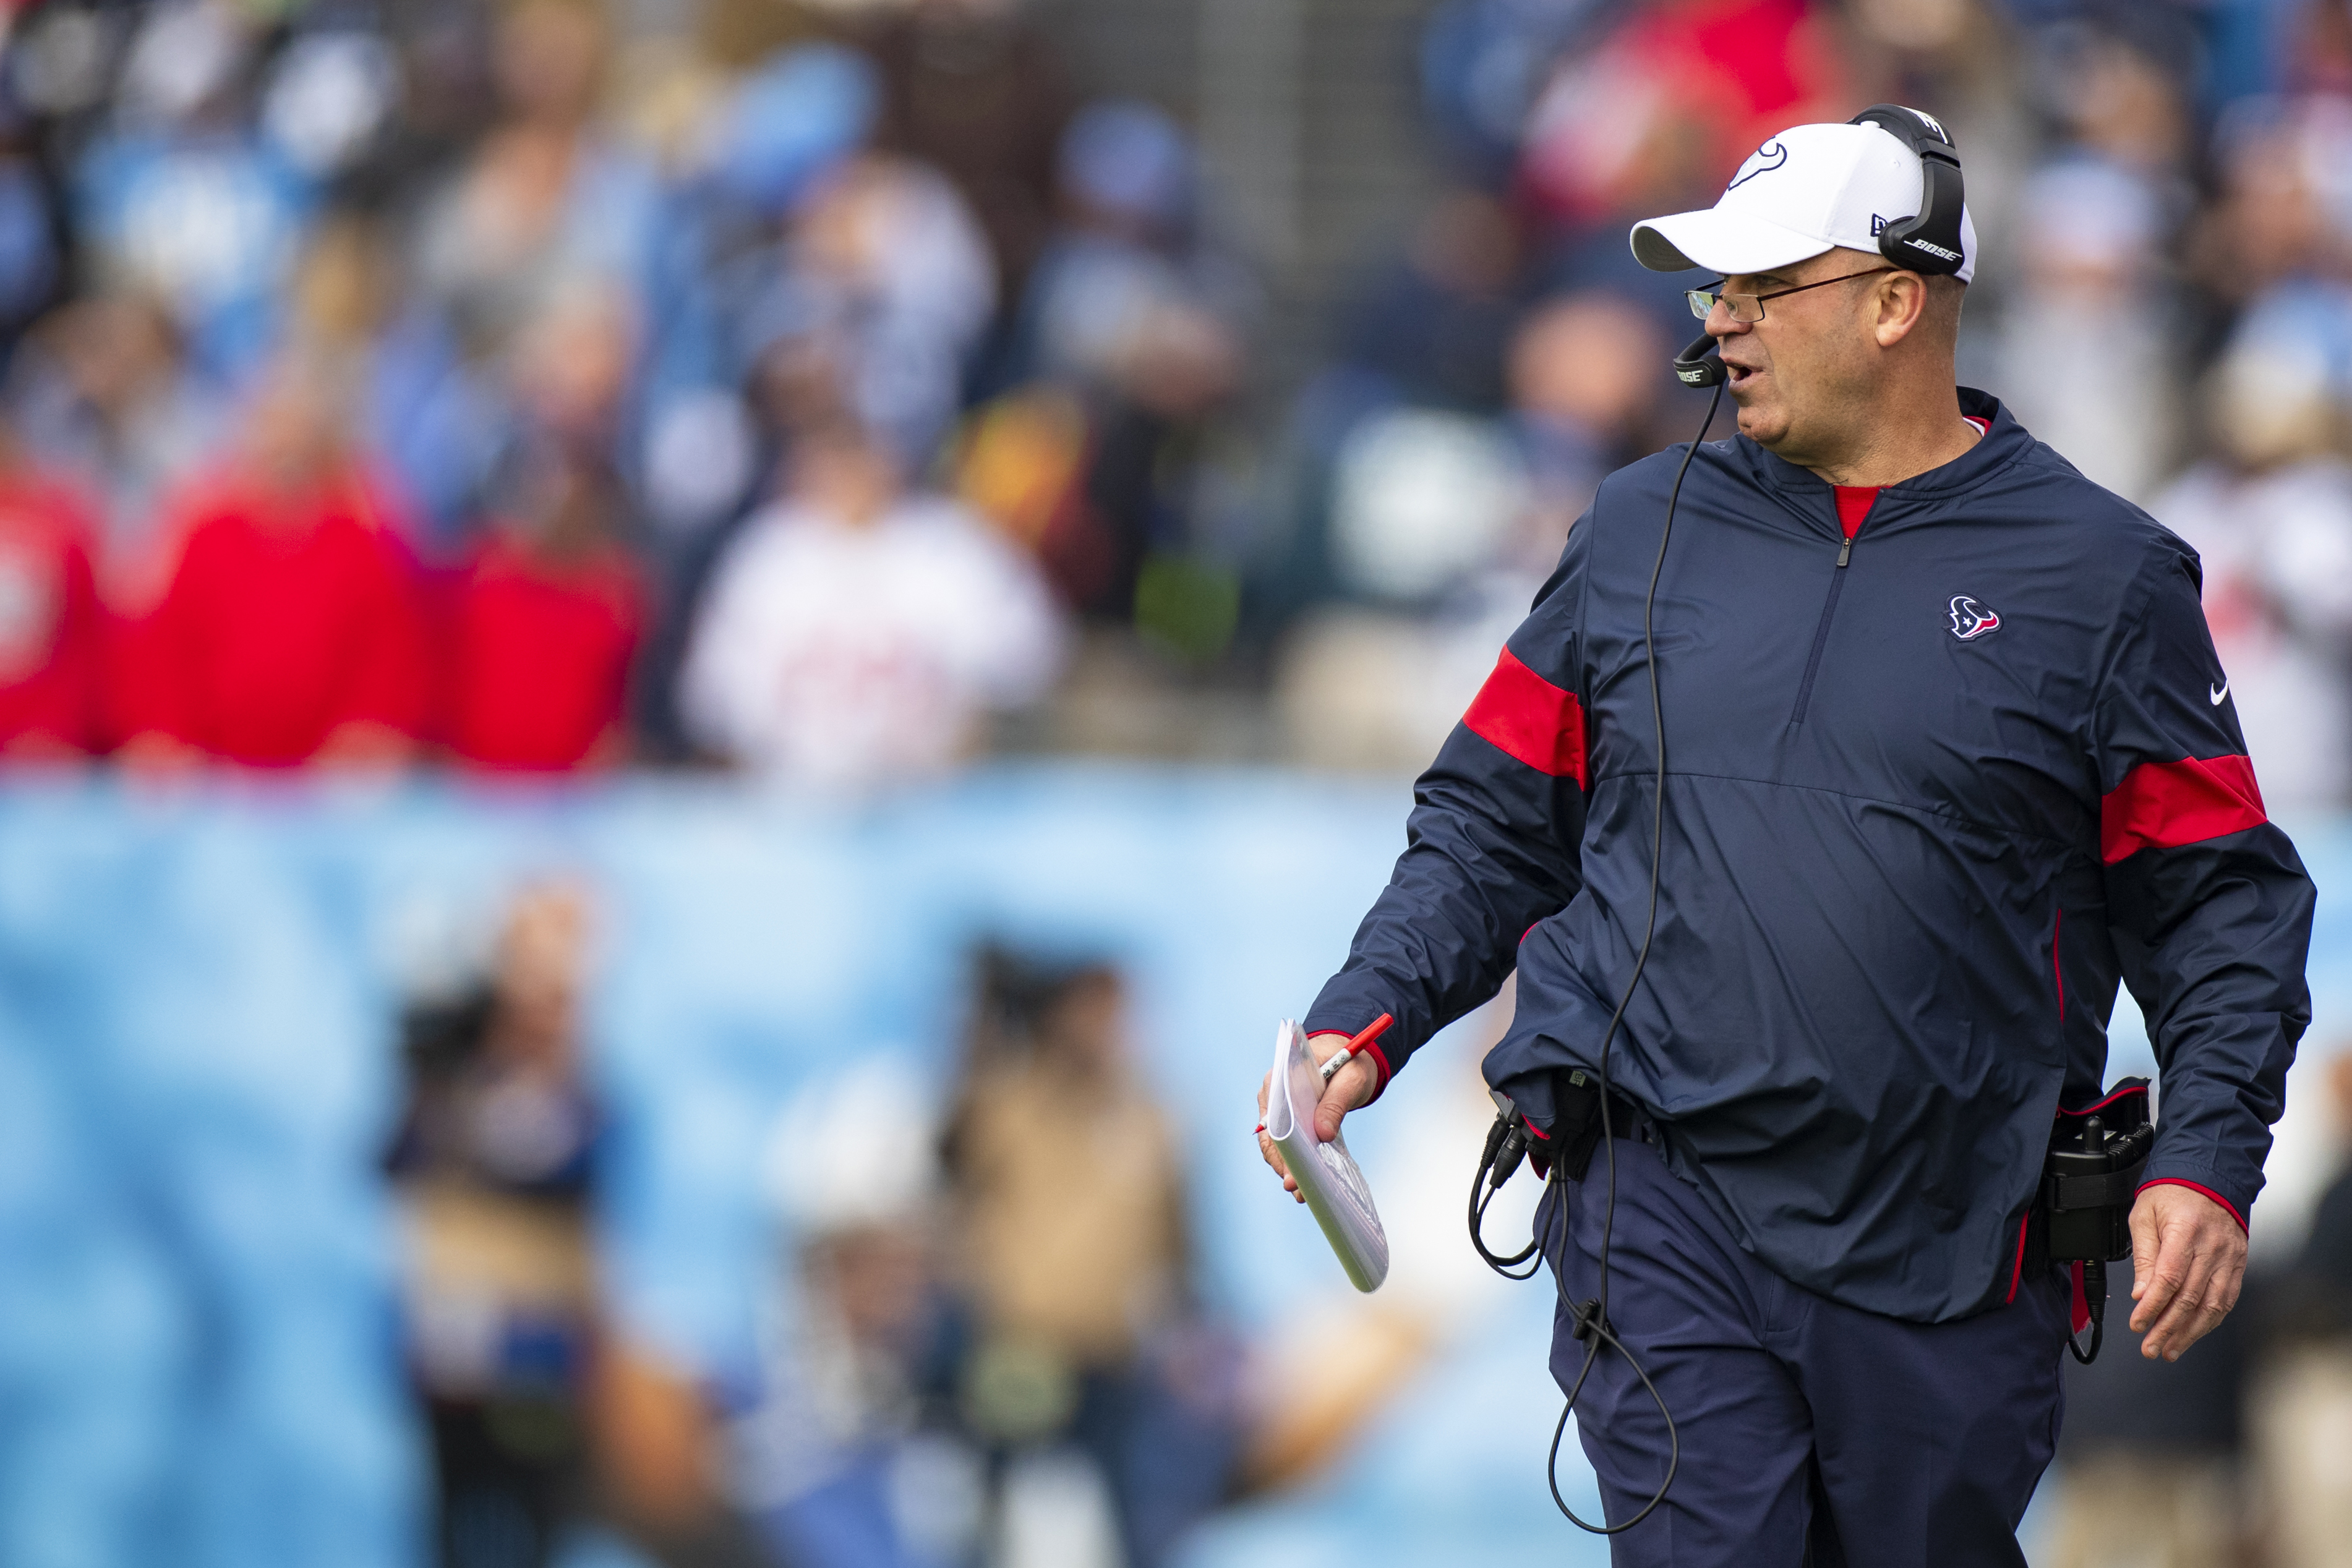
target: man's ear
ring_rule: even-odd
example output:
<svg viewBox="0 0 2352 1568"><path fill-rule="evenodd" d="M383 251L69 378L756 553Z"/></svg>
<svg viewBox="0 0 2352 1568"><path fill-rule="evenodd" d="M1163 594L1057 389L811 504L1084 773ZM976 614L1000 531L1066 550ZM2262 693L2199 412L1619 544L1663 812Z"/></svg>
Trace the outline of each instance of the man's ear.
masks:
<svg viewBox="0 0 2352 1568"><path fill-rule="evenodd" d="M1927 286L1926 278L1914 272L1896 270L1875 281L1874 292L1876 307L1874 335L1881 349L1891 349L1917 329L1927 308Z"/></svg>

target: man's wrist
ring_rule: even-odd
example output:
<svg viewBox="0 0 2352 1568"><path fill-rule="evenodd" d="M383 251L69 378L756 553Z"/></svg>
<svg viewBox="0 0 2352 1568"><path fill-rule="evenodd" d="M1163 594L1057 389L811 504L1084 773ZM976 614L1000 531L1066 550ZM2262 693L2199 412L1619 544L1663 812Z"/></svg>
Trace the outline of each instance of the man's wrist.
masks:
<svg viewBox="0 0 2352 1568"><path fill-rule="evenodd" d="M2158 1175L2147 1177L2135 1191L2135 1200L2153 1188L2167 1186L2181 1187L2200 1195L2226 1212L2238 1226L2242 1232L2251 1234L2245 1209L2221 1192L2203 1183L2188 1177Z"/></svg>
<svg viewBox="0 0 2352 1568"><path fill-rule="evenodd" d="M1368 1105L1380 1098L1386 1087L1391 1075L1391 1068L1388 1059L1377 1041L1367 1041L1357 1052L1358 1059L1366 1061L1371 1065L1374 1075L1374 1087L1362 1103ZM1307 1037L1309 1042L1328 1038L1344 1043L1354 1038L1349 1031L1336 1030L1320 1030L1310 1032Z"/></svg>

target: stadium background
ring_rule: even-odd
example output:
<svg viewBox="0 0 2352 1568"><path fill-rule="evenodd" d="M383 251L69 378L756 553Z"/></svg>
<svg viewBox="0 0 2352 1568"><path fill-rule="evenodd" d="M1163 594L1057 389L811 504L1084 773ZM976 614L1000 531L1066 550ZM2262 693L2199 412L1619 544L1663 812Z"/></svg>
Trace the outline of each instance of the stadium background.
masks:
<svg viewBox="0 0 2352 1568"><path fill-rule="evenodd" d="M1392 1284L1360 1300L1258 1167L1244 1121L1273 1020L1311 996L1393 857L1410 777L1469 696L1600 474L1696 422L1663 360L1694 331L1672 280L1631 267L1627 218L1708 202L1722 172L1774 127L1898 98L1954 128L1987 251L1969 303L1962 369L2068 457L2190 538L2263 787L2319 882L2316 1010L2253 1231L2255 1276L2231 1329L2170 1369L2110 1351L2071 1382L2068 1437L2027 1529L2034 1563L2323 1564L2352 1536L2352 1194L2334 1189L2352 1127L2347 800L2352 798L2352 7L2311 0L657 0L178 2L11 7L0 88L0 1561L14 1564L1247 1564L1606 1559L1544 1497L1549 1297L1486 1278L1459 1238L1458 1196L1486 1117L1474 1068L1507 994L1350 1132L1397 1234ZM2110 1073L2152 1066L2126 998ZM1084 1092L1038 1095L1031 1062L1068 1066ZM1097 1319L1036 1307L1038 1272Z"/></svg>

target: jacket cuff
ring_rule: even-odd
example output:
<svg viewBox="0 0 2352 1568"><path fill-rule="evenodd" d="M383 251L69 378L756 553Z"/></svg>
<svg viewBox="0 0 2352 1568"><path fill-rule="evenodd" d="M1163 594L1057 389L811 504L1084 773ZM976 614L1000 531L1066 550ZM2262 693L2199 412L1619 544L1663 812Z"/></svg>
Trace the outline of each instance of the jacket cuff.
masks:
<svg viewBox="0 0 2352 1568"><path fill-rule="evenodd" d="M1360 1054L1368 1057L1374 1065L1376 1079L1374 1091L1364 1103L1368 1105L1377 1101L1384 1092L1391 1076L1391 1067L1389 1060L1377 1040L1366 1043ZM1326 1037L1334 1037L1343 1040L1353 1038L1355 1030L1335 1028L1310 1029L1307 1037L1310 1040Z"/></svg>
<svg viewBox="0 0 2352 1568"><path fill-rule="evenodd" d="M2155 1161L2149 1167L2134 1196L2154 1186L2177 1186L2197 1192L2223 1207L2245 1232L2250 1230L2248 1217L2254 1195L2252 1191L2232 1191L2234 1184L2226 1183L2209 1170L2198 1170L2189 1174L2172 1174L2158 1168Z"/></svg>

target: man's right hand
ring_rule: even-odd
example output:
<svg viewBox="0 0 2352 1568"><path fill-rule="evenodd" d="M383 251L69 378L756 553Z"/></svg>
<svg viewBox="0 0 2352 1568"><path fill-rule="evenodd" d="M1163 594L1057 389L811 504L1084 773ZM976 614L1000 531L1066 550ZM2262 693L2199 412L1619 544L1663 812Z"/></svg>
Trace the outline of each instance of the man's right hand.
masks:
<svg viewBox="0 0 2352 1568"><path fill-rule="evenodd" d="M1346 1113L1370 1101L1378 1084L1376 1070L1369 1053L1360 1053L1325 1082L1313 1116L1318 1141L1329 1142L1338 1135ZM1259 1126L1257 1137L1262 1157L1282 1180L1284 1187L1301 1204L1305 1201L1273 1141L1264 1129L1273 1075L1270 1070L1262 1082L1258 1097ZM1346 1045L1349 1036L1337 1031L1325 1031L1309 1037L1306 1045L1318 1066Z"/></svg>

